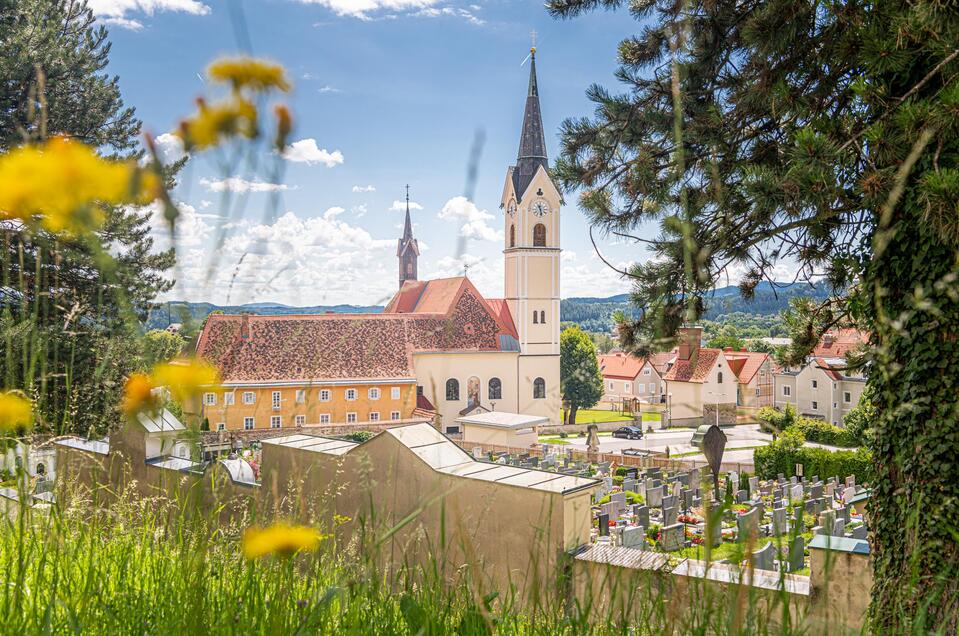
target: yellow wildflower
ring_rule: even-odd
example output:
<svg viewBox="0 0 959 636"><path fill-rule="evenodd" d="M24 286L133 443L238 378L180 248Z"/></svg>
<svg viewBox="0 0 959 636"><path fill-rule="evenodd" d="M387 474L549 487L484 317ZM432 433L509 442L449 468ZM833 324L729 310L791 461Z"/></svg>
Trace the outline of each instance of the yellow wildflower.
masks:
<svg viewBox="0 0 959 636"><path fill-rule="evenodd" d="M67 231L72 232L94 229L102 223L103 213L96 205L144 204L156 198L161 184L154 173L140 170L133 161L114 161L101 158L90 146L57 136L44 144L20 147L0 157L0 219L15 218L29 223L36 217L46 229L55 232Z"/></svg>
<svg viewBox="0 0 959 636"><path fill-rule="evenodd" d="M182 403L194 396L219 384L219 375L216 368L203 360L196 358L186 358L156 365L152 371L151 378L154 385L166 387L170 392L174 399Z"/></svg>
<svg viewBox="0 0 959 636"><path fill-rule="evenodd" d="M252 559L271 554L289 555L299 551L314 551L325 537L319 531L307 526L296 526L283 523L278 523L266 528L249 528L244 532L242 540L244 554L247 558Z"/></svg>
<svg viewBox="0 0 959 636"><path fill-rule="evenodd" d="M30 401L13 391L9 391L0 393L0 432L12 432L22 428L27 428L32 427L33 421L32 405Z"/></svg>
<svg viewBox="0 0 959 636"><path fill-rule="evenodd" d="M153 393L154 386L150 377L142 373L133 373L127 380L124 387L124 396L122 406L123 411L130 417L142 411L149 410L153 410L157 408L157 400Z"/></svg>
<svg viewBox="0 0 959 636"><path fill-rule="evenodd" d="M290 90L291 86L281 65L254 58L241 57L239 58L223 58L212 63L207 70L209 77L216 81L231 83L234 89L248 88L255 91L266 91L274 88L285 92Z"/></svg>
<svg viewBox="0 0 959 636"><path fill-rule="evenodd" d="M180 122L180 129L176 134L183 139L185 148L201 150L216 145L224 138L239 136L252 139L258 135L257 114L256 106L246 100L240 98L208 106L202 98L198 100L199 112L192 117Z"/></svg>
<svg viewBox="0 0 959 636"><path fill-rule="evenodd" d="M288 107L283 104L279 104L274 107L274 111L277 121L277 132L275 140L275 146L279 151L283 151L286 147L289 136L292 130L292 117Z"/></svg>

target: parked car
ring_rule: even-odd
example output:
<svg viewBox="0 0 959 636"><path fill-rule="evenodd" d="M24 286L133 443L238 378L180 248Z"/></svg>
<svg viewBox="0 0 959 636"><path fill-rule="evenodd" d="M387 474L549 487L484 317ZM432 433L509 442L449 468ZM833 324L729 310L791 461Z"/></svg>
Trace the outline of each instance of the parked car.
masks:
<svg viewBox="0 0 959 636"><path fill-rule="evenodd" d="M612 433L612 437L616 438L620 438L633 440L637 440L643 438L643 432L641 428L634 426L626 426L616 430Z"/></svg>

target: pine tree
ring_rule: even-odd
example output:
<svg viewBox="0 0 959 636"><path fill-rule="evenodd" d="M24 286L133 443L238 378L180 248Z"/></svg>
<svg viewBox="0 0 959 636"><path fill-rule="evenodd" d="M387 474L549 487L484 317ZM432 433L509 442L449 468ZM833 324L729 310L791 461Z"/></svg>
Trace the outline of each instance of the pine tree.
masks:
<svg viewBox="0 0 959 636"><path fill-rule="evenodd" d="M0 361L3 386L23 389L34 398L42 431L85 433L104 430L117 419L116 410L124 377L140 363L139 320L145 319L150 301L173 285L166 274L175 261L172 251L158 253L153 247L148 215L142 210L107 208L104 223L94 237L63 237L9 223L2 225L3 279L0 283ZM136 153L140 123L121 100L117 79L103 74L110 48L105 28L95 25L94 17L84 1L18 0L0 5L0 153L22 143L38 142L53 135L68 135L111 154L129 156ZM167 175L170 186L177 166Z"/></svg>
<svg viewBox="0 0 959 636"><path fill-rule="evenodd" d="M953 6L924 0L824 3L801 0L722 0L678 3L643 0L628 5L645 30L620 44L617 78L627 89L620 95L594 85L588 92L597 109L593 118L569 120L562 125L563 153L554 170L567 190L581 189L580 203L595 228L637 241L655 257L624 272L634 280L633 303L642 309L639 319L619 323L622 344L641 353L669 345L679 325L702 317L708 291L730 271L744 271L740 289L747 298L761 281L775 282L779 265L794 267L800 280L822 279L833 295L822 301L794 302L792 361L803 358L827 328L849 322L871 333L870 386L874 391L877 482L871 505L875 571L872 608L873 630L893 632L957 629L959 549L953 520L959 517L959 305L958 228L955 203L959 198L959 14ZM553 0L547 5L554 16L569 17L600 7L618 8L623 0Z"/></svg>
<svg viewBox="0 0 959 636"><path fill-rule="evenodd" d="M596 405L603 396L603 377L599 368L596 346L590 337L577 326L573 326L562 331L560 341L560 371L563 402L568 405L569 411L567 424L576 424L576 413L581 408L589 408Z"/></svg>

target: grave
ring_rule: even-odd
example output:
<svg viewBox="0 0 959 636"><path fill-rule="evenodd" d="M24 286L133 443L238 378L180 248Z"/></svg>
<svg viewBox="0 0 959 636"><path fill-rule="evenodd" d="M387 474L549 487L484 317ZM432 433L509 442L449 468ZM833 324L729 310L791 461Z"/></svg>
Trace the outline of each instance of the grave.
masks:
<svg viewBox="0 0 959 636"><path fill-rule="evenodd" d="M803 536L798 535L792 539L789 546L788 565L789 572L794 572L803 569L805 566L804 547L805 548Z"/></svg>
<svg viewBox="0 0 959 636"><path fill-rule="evenodd" d="M663 525L673 525L677 523L677 511L675 507L669 507L667 508L663 508Z"/></svg>
<svg viewBox="0 0 959 636"><path fill-rule="evenodd" d="M775 564L776 549L772 542L766 544L763 548L752 553L751 558L752 568L764 570L775 570Z"/></svg>
<svg viewBox="0 0 959 636"><path fill-rule="evenodd" d="M641 526L634 526L622 529L621 543L622 547L644 550L646 549L645 535L646 535L645 527Z"/></svg>
<svg viewBox="0 0 959 636"><path fill-rule="evenodd" d="M681 549L685 546L685 528L684 524L674 524L662 527L660 537L659 546L664 551L669 552Z"/></svg>
<svg viewBox="0 0 959 636"><path fill-rule="evenodd" d="M772 534L775 536L779 536L788 532L787 511L785 508L773 508L772 529Z"/></svg>
<svg viewBox="0 0 959 636"><path fill-rule="evenodd" d="M748 512L742 514L737 517L737 541L744 542L749 535L758 536L759 528L759 521L758 510L754 508Z"/></svg>
<svg viewBox="0 0 959 636"><path fill-rule="evenodd" d="M598 517L599 533L600 536L609 536L609 515L605 513L601 513Z"/></svg>
<svg viewBox="0 0 959 636"><path fill-rule="evenodd" d="M633 506L633 514L635 515L637 524L644 527L649 527L649 507L645 505L637 504Z"/></svg>

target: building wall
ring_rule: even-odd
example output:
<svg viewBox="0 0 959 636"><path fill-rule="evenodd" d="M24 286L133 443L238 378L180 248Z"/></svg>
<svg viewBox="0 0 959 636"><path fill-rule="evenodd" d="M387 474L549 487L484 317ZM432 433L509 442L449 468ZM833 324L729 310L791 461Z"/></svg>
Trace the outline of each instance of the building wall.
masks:
<svg viewBox="0 0 959 636"><path fill-rule="evenodd" d="M664 383L658 372L647 362L639 372L636 377L631 379L615 376L604 376L604 401L619 402L625 399L632 399L636 398L646 401L658 402L664 390Z"/></svg>
<svg viewBox="0 0 959 636"><path fill-rule="evenodd" d="M525 448L538 442L538 435L534 429L525 429L521 431L468 424L463 424L463 439L464 443L488 444L516 448Z"/></svg>
<svg viewBox="0 0 959 636"><path fill-rule="evenodd" d="M779 373L774 375L773 405L781 410L788 404L796 406L797 396L797 390L796 375L791 373ZM788 387L789 395L784 395L784 387Z"/></svg>
<svg viewBox="0 0 959 636"><path fill-rule="evenodd" d="M216 431L222 423L228 431L244 430L245 417L253 417L254 430L270 429L272 416L279 416L282 429L296 426L296 415L304 416L304 426L320 425L324 416L329 416L329 423L346 423L348 413L356 413L356 423L369 422L374 412L379 414L379 421L390 421L392 412L399 411L401 421L411 418L416 405L415 384L411 379L398 382L355 384L348 383L327 385L309 384L294 386L258 386L230 385L213 392L215 405L205 404L205 395L184 410L185 414L208 418L211 431ZM274 391L280 392L280 405L278 409L273 408L272 395ZM255 395L253 404L244 404L243 394L247 392L251 392ZM380 394L379 399L372 399L369 394L370 388L379 388ZM347 389L356 390L356 399L351 401L346 399ZM325 389L331 393L329 401L321 400L320 395ZM225 405L225 394L233 394L233 405ZM298 403L296 397L298 389L304 391L303 401ZM392 399L392 388L399 388L399 399Z"/></svg>
<svg viewBox="0 0 959 636"><path fill-rule="evenodd" d="M666 381L667 407L671 413L671 425L685 426L702 424L703 408L705 403L726 405L730 404L735 405L738 384L736 376L729 368L724 357L721 355L703 382L688 382ZM722 382L718 381L722 373Z"/></svg>
<svg viewBox="0 0 959 636"><path fill-rule="evenodd" d="M828 631L835 633L839 625L858 634L864 622L870 599L873 577L870 555L818 548L810 548L810 582L812 590L813 616L817 625L828 627Z"/></svg>
<svg viewBox="0 0 959 636"><path fill-rule="evenodd" d="M748 383L740 383L738 405L750 408L756 408L774 405L774 380L771 363L767 360L753 376Z"/></svg>

